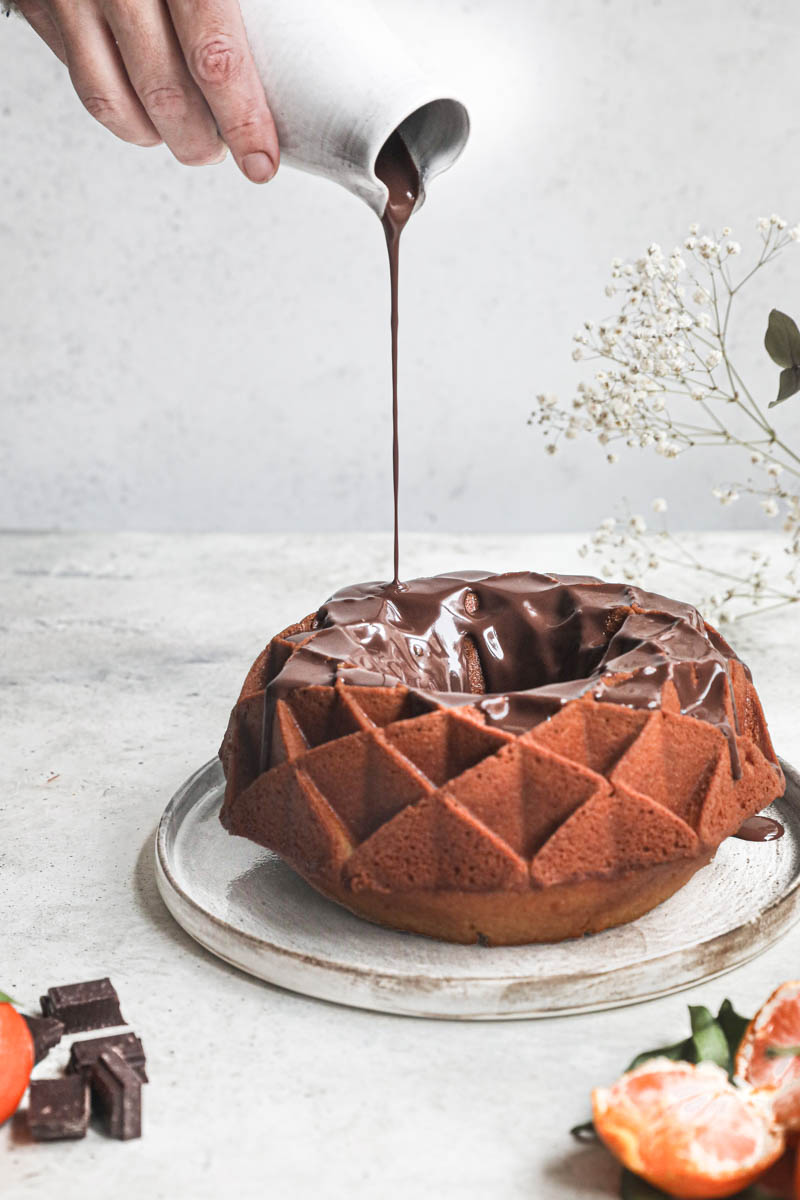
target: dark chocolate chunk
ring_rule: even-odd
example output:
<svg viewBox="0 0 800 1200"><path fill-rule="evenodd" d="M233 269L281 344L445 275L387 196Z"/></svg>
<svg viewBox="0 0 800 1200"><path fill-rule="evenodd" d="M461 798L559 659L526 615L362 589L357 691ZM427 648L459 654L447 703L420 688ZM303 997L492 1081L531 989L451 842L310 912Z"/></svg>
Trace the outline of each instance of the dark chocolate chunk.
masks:
<svg viewBox="0 0 800 1200"><path fill-rule="evenodd" d="M97 980L50 988L46 996L41 998L42 1011L45 1016L56 1017L64 1023L66 1033L73 1033L126 1024L120 1010L119 998L109 979Z"/></svg>
<svg viewBox="0 0 800 1200"><path fill-rule="evenodd" d="M28 1025L34 1044L35 1063L42 1061L53 1048L60 1042L64 1032L64 1026L63 1022L53 1017L40 1017L24 1015L24 1019Z"/></svg>
<svg viewBox="0 0 800 1200"><path fill-rule="evenodd" d="M69 1061L66 1069L68 1073L81 1073L88 1076L101 1054L109 1050L116 1050L136 1072L143 1083L148 1083L145 1067L146 1061L144 1049L141 1041L134 1033L120 1033L74 1042L71 1047Z"/></svg>
<svg viewBox="0 0 800 1200"><path fill-rule="evenodd" d="M28 1124L32 1137L37 1140L52 1140L77 1139L85 1136L88 1126L90 1114L90 1096L88 1084L81 1076L72 1075L56 1079L31 1081L28 1111Z"/></svg>
<svg viewBox="0 0 800 1200"><path fill-rule="evenodd" d="M141 1095L142 1081L136 1072L116 1050L110 1049L101 1053L91 1070L90 1081L93 1110L104 1120L109 1136L123 1140L141 1137Z"/></svg>

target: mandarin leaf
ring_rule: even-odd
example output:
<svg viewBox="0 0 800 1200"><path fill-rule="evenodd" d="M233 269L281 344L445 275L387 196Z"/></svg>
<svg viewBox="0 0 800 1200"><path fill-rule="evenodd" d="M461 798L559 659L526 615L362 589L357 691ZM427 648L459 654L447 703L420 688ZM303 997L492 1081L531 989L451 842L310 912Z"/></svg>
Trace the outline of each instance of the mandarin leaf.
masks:
<svg viewBox="0 0 800 1200"><path fill-rule="evenodd" d="M705 1006L689 1006L692 1029L692 1043L696 1062L710 1061L723 1068L729 1073L731 1068L731 1056L727 1038L721 1026Z"/></svg>
<svg viewBox="0 0 800 1200"><path fill-rule="evenodd" d="M729 999L724 999L718 1012L717 1021L721 1027L727 1040L732 1065L746 1031L750 1023L750 1018L744 1017L735 1010Z"/></svg>
<svg viewBox="0 0 800 1200"><path fill-rule="evenodd" d="M570 1129L570 1135L576 1140L582 1143L590 1143L599 1141L594 1123L592 1120L575 1126Z"/></svg>
<svg viewBox="0 0 800 1200"><path fill-rule="evenodd" d="M662 1057L675 1061L692 1061L693 1039L690 1037L678 1043L641 1052L631 1062L626 1069L626 1073L652 1059Z"/></svg>

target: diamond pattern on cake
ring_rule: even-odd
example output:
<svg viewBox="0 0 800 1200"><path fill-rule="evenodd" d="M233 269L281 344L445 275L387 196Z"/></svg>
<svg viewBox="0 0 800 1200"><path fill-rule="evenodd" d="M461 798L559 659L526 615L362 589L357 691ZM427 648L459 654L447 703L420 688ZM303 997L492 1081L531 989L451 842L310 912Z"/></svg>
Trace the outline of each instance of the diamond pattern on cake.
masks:
<svg viewBox="0 0 800 1200"><path fill-rule="evenodd" d="M780 774L764 754L772 752L756 693L744 670L735 662L732 679L742 777L734 780L728 743L719 729L695 718L662 710L653 713L587 697L569 702L557 715L518 736L492 728L474 707L426 709L425 699L403 687L311 686L296 690L275 705L273 753L285 761L258 775L264 690L240 697L222 747L228 782L222 818L227 827L274 849L309 879L344 889L504 891L600 877L708 852L781 790ZM247 678L255 685L267 670L263 655ZM667 706L674 709L678 695L665 688Z"/></svg>
<svg viewBox="0 0 800 1200"><path fill-rule="evenodd" d="M403 808L414 803L433 789L429 781L407 760L385 741L381 731L375 730L343 737L312 750L298 763L331 805L357 843L362 841Z"/></svg>
<svg viewBox="0 0 800 1200"><path fill-rule="evenodd" d="M595 796L569 817L536 855L531 865L531 878L536 885L546 887L586 878L601 877L618 872L621 862L628 871L697 855L700 850L697 835L681 818L648 797L631 794L602 793Z"/></svg>
<svg viewBox="0 0 800 1200"><path fill-rule="evenodd" d="M706 723L664 712L655 712L650 717L636 741L628 749L609 775L612 784L651 798L677 814L693 828L697 826L711 776L718 764L721 752L725 751L730 759L726 739L720 730Z"/></svg>
<svg viewBox="0 0 800 1200"><path fill-rule="evenodd" d="M518 854L528 861L569 815L599 791L607 791L609 786L602 776L532 743L520 739L513 742L447 784L447 793L505 841Z"/></svg>
<svg viewBox="0 0 800 1200"><path fill-rule="evenodd" d="M344 869L345 882L355 892L366 889L388 892L425 889L466 891L525 890L529 885L527 865L505 843L447 795L436 793L405 809L383 826L352 854Z"/></svg>
<svg viewBox="0 0 800 1200"><path fill-rule="evenodd" d="M284 700L280 700L276 703L272 729L272 742L271 763L277 765L285 761L291 761L299 757L309 749L309 744L292 713L288 704Z"/></svg>
<svg viewBox="0 0 800 1200"><path fill-rule="evenodd" d="M258 777L237 799L237 819L258 831L257 841L275 851L304 874L332 882L338 879L354 848L353 840L325 797L307 776L287 762Z"/></svg>
<svg viewBox="0 0 800 1200"><path fill-rule="evenodd" d="M383 728L398 722L405 721L430 711L435 707L402 685L391 688L381 688L353 685L346 685L343 689L370 722L379 727Z"/></svg>
<svg viewBox="0 0 800 1200"><path fill-rule="evenodd" d="M727 751L721 752L710 780L697 826L698 835L703 843L713 845L735 832L746 818L762 807L760 800L766 791L777 793L777 773L773 764L769 762L759 747L749 738L742 738L738 741L742 776L734 783L726 760Z"/></svg>
<svg viewBox="0 0 800 1200"><path fill-rule="evenodd" d="M438 711L413 719L397 722L385 730L386 740L408 759L436 786L440 786L506 745L513 740L512 735L488 727L473 708L467 707L456 710Z"/></svg>
<svg viewBox="0 0 800 1200"><path fill-rule="evenodd" d="M645 711L631 709L615 704L597 704L590 700L570 703L551 719L534 727L526 737L566 758L571 759L601 774L607 774L619 758L637 738L651 715Z"/></svg>

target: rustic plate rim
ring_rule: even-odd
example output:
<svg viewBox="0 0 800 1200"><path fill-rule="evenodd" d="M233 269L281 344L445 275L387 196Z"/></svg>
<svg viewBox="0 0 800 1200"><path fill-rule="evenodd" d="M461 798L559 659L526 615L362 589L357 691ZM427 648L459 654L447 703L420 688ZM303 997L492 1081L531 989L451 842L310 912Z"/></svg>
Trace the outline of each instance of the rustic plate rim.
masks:
<svg viewBox="0 0 800 1200"><path fill-rule="evenodd" d="M800 919L800 869L791 884L752 919L702 942L644 956L639 963L582 973L581 985L617 979L639 966L667 968L685 956L711 956L721 944L734 940L756 922L772 926L780 913L783 917L744 953L736 954L717 970L703 970L676 983L626 997L592 1001L584 1005L483 1012L439 1012L381 1004L379 995L370 1001L331 995L331 988L316 988L312 979L296 985L257 970L226 953L217 943L199 935L196 925L219 931L220 937L246 944L251 951L282 960L304 971L364 982L377 992L383 987L422 984L431 995L438 993L444 1000L457 989L471 988L497 995L508 987L542 986L542 981L525 974L434 976L362 966L293 949L235 926L204 907L180 883L170 865L168 844L173 828L176 832L184 815L223 782L221 762L215 756L194 771L176 790L161 816L154 839L156 881L160 895L172 917L198 943L221 960L265 982L323 1000L389 1014L456 1020L534 1019L608 1010L666 996L716 978L751 961L769 948ZM790 789L800 801L800 772L782 758L778 758L787 780L787 790L777 803L787 800ZM192 790L207 777L204 795L190 800ZM561 972L547 980L551 985L574 978ZM186 909L196 920L187 921Z"/></svg>

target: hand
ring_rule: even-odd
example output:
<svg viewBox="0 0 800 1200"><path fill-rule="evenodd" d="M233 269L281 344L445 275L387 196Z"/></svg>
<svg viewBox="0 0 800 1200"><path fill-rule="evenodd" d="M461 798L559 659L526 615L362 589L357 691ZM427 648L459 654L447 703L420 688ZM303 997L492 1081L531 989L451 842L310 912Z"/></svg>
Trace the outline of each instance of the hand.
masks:
<svg viewBox="0 0 800 1200"><path fill-rule="evenodd" d="M222 162L228 146L242 172L255 183L271 180L279 163L279 147L274 123L248 44L238 0L17 0L22 15L68 69L77 94L90 114L119 138L145 147L165 143L179 161L192 166Z"/></svg>

